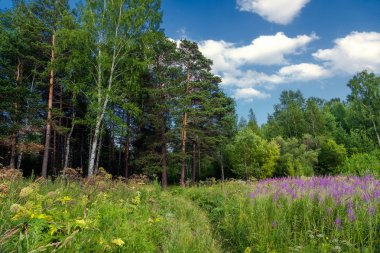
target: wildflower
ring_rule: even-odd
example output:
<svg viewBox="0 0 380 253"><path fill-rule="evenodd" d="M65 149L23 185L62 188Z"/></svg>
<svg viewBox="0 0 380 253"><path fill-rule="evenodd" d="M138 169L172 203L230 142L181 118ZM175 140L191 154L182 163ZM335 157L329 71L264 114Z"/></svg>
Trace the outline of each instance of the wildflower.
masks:
<svg viewBox="0 0 380 253"><path fill-rule="evenodd" d="M338 228L340 228L342 224L341 219L338 217L337 217L334 222L335 226Z"/></svg>
<svg viewBox="0 0 380 253"><path fill-rule="evenodd" d="M22 198L28 197L29 195L33 194L34 190L32 187L28 186L23 188L22 188L19 195Z"/></svg>
<svg viewBox="0 0 380 253"><path fill-rule="evenodd" d="M64 204L72 200L69 196L65 196L59 200L62 202L60 203Z"/></svg>
<svg viewBox="0 0 380 253"><path fill-rule="evenodd" d="M137 190L136 195L134 199L132 199L133 204L138 205L140 204L141 200L141 193L142 192L138 191Z"/></svg>
<svg viewBox="0 0 380 253"><path fill-rule="evenodd" d="M353 222L355 221L356 217L353 209L351 208L350 207L347 211L348 216L350 221Z"/></svg>
<svg viewBox="0 0 380 253"><path fill-rule="evenodd" d="M78 226L82 227L86 225L86 221L83 219L78 219L80 220L75 220L75 222Z"/></svg>
<svg viewBox="0 0 380 253"><path fill-rule="evenodd" d="M247 247L244 251L244 253L251 253L252 251L250 247Z"/></svg>
<svg viewBox="0 0 380 253"><path fill-rule="evenodd" d="M272 222L272 227L273 229L277 228L277 222L275 221Z"/></svg>
<svg viewBox="0 0 380 253"><path fill-rule="evenodd" d="M250 197L252 200L255 196L254 192L251 192L250 195Z"/></svg>
<svg viewBox="0 0 380 253"><path fill-rule="evenodd" d="M328 207L327 210L328 215L331 215L332 213L332 208Z"/></svg>
<svg viewBox="0 0 380 253"><path fill-rule="evenodd" d="M160 218L158 217L154 219L150 218L148 219L148 223L150 223L151 224L160 222Z"/></svg>
<svg viewBox="0 0 380 253"><path fill-rule="evenodd" d="M52 219L51 216L47 215L42 213L43 214L37 214L34 213L30 214L30 219L37 219L46 220L50 220Z"/></svg>
<svg viewBox="0 0 380 253"><path fill-rule="evenodd" d="M111 242L116 245L119 246L121 246L125 244L125 243L122 239L118 238L111 241Z"/></svg>
<svg viewBox="0 0 380 253"><path fill-rule="evenodd" d="M21 211L22 210L22 206L18 204L12 204L10 208L10 211L13 213L17 213Z"/></svg>
<svg viewBox="0 0 380 253"><path fill-rule="evenodd" d="M371 216L373 216L375 213L375 207L373 206L369 206L368 210L368 214Z"/></svg>

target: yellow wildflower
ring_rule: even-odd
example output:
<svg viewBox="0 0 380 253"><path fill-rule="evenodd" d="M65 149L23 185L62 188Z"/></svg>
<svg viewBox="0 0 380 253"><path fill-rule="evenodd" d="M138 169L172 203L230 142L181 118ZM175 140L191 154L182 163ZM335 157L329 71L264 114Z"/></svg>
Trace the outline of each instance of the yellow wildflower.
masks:
<svg viewBox="0 0 380 253"><path fill-rule="evenodd" d="M247 247L244 251L244 253L251 253L252 251L250 247Z"/></svg>
<svg viewBox="0 0 380 253"><path fill-rule="evenodd" d="M121 246L125 244L125 243L122 239L118 238L111 241L111 242L116 245L119 246Z"/></svg>
<svg viewBox="0 0 380 253"><path fill-rule="evenodd" d="M59 200L62 202L60 203L64 204L72 200L69 196L65 196Z"/></svg>
<svg viewBox="0 0 380 253"><path fill-rule="evenodd" d="M82 227L86 227L87 224L86 221L83 219L78 219L80 220L75 220L75 224L78 226L84 228Z"/></svg>
<svg viewBox="0 0 380 253"><path fill-rule="evenodd" d="M150 223L151 224L160 222L160 218L159 217L152 219L153 218L148 218L148 223Z"/></svg>
<svg viewBox="0 0 380 253"><path fill-rule="evenodd" d="M36 214L32 213L30 216L30 219L38 219L47 220L51 220L51 216L47 215L42 213L43 214Z"/></svg>

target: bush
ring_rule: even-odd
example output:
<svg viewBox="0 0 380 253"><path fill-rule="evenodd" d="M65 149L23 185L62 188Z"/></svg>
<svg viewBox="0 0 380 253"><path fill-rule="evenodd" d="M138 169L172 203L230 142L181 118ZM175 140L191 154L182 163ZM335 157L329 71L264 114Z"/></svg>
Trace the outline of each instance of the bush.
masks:
<svg viewBox="0 0 380 253"><path fill-rule="evenodd" d="M374 152L370 153L365 153L355 154L350 157L344 161L344 162L339 168L340 173L360 176L371 175L377 178L380 178L380 153L378 152Z"/></svg>
<svg viewBox="0 0 380 253"><path fill-rule="evenodd" d="M340 173L338 168L345 160L347 156L346 148L342 145L338 145L334 140L330 139L328 139L322 143L320 152L318 158L318 165L316 169L317 173L321 175L332 175Z"/></svg>

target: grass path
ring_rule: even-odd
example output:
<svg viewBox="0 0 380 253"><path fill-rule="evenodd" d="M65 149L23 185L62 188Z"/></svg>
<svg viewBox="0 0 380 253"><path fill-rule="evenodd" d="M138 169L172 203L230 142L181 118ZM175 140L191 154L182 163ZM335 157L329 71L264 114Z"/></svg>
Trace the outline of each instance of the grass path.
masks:
<svg viewBox="0 0 380 253"><path fill-rule="evenodd" d="M162 200L167 203L162 203L167 209L172 210L172 213L167 213L166 218L173 221L171 225L167 227L170 236L168 241L169 243L164 245L163 252L184 252L180 247L192 249L192 252L196 252L205 253L204 249L208 247L208 252L224 252L221 247L220 243L213 229L207 213L199 207L196 203L184 196L180 196L169 192L163 192ZM170 242L179 242L177 241L183 242L180 244L176 243L176 245Z"/></svg>

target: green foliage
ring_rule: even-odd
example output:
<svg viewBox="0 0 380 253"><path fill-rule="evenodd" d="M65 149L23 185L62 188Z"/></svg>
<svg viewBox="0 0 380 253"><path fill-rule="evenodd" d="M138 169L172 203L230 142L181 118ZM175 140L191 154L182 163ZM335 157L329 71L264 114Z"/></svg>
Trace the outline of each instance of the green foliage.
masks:
<svg viewBox="0 0 380 253"><path fill-rule="evenodd" d="M274 140L280 145L280 157L277 163L275 172L274 173L275 176L310 176L314 174L314 167L318 160L318 150L312 149L311 145L309 146L302 142L302 140L298 140L295 138L290 138L285 141L282 137L278 137Z"/></svg>
<svg viewBox="0 0 380 253"><path fill-rule="evenodd" d="M239 131L236 136L233 142L226 147L233 167L232 171L241 177L245 177L247 180L250 177L254 177L258 179L269 177L273 174L278 157L279 159L280 152L278 144L274 141L269 142L257 135L249 127Z"/></svg>
<svg viewBox="0 0 380 253"><path fill-rule="evenodd" d="M336 174L340 171L338 169L340 165L344 162L347 156L346 148L342 145L337 144L334 140L330 139L328 139L322 143L320 152L318 156L318 160L317 173L323 175L331 175Z"/></svg>
<svg viewBox="0 0 380 253"><path fill-rule="evenodd" d="M378 150L377 152L365 153L360 153L354 154L345 160L339 167L339 172L344 174L362 176L371 175L377 178L380 178L380 154Z"/></svg>

